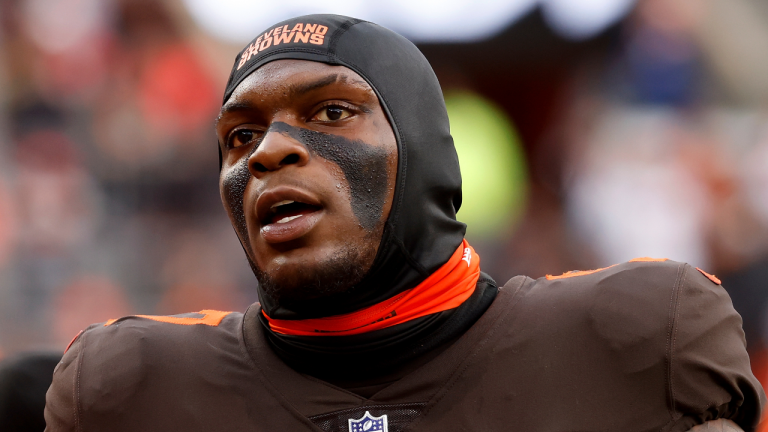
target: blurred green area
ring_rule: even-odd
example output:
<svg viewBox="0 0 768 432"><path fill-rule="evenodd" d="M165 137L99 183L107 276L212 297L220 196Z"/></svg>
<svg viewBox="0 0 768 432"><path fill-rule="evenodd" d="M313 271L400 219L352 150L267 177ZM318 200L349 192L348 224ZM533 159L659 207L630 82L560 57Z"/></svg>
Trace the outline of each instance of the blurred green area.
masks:
<svg viewBox="0 0 768 432"><path fill-rule="evenodd" d="M445 101L451 125L451 132L459 159L462 175L462 205L456 217L468 225L467 238L483 240L506 235L514 231L523 215L528 191L528 180L527 165L523 148L512 121L501 109L481 95L463 90L453 90L445 93Z"/></svg>

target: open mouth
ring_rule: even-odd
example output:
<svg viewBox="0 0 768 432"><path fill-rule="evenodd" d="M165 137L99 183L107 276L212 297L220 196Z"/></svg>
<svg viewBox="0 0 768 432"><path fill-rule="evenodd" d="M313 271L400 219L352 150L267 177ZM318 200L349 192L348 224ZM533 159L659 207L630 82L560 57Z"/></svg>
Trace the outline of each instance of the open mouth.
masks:
<svg viewBox="0 0 768 432"><path fill-rule="evenodd" d="M298 239L309 233L325 214L322 201L313 194L300 189L283 186L264 192L256 199L256 216L261 226L259 230L261 238L269 244L276 244L283 243Z"/></svg>
<svg viewBox="0 0 768 432"><path fill-rule="evenodd" d="M291 200L284 200L270 206L269 211L262 223L266 225L269 224L284 224L318 211L321 207Z"/></svg>

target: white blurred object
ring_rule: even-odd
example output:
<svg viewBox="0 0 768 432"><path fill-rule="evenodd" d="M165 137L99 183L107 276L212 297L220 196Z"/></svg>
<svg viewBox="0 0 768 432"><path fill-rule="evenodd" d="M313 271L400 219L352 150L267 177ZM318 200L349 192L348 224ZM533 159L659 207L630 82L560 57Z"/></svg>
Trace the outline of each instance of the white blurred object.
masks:
<svg viewBox="0 0 768 432"><path fill-rule="evenodd" d="M706 213L709 204L706 193L677 155L673 129L677 120L673 112L660 109L643 110L614 107L611 112L601 117L573 182L569 187L569 213L578 230L594 245L603 265L609 265L640 257L666 258L690 263L696 266L707 267L709 259L705 245Z"/></svg>
<svg viewBox="0 0 768 432"><path fill-rule="evenodd" d="M294 16L316 13L320 10L328 10L320 4L309 0L289 0L278 2L270 2L246 0L183 0L191 15L199 25L214 36L238 44L250 41L257 33L270 25ZM365 19L363 12L371 8L360 0L336 0L332 9L334 13L347 14Z"/></svg>
<svg viewBox="0 0 768 432"><path fill-rule="evenodd" d="M544 17L551 28L562 37L574 40L582 40L594 36L623 18L631 9L636 0L541 0Z"/></svg>
<svg viewBox="0 0 768 432"><path fill-rule="evenodd" d="M476 41L492 37L529 12L539 3L543 3L545 15L555 30L564 37L581 39L595 35L620 19L627 13L636 0L458 0L394 0L370 2L359 0L337 0L332 6L308 0L287 0L280 2L258 2L246 0L183 0L192 16L204 29L217 37L235 43L244 43L252 39L256 33L277 22L296 16L317 13L333 13L369 20L402 34L415 42L465 42Z"/></svg>
<svg viewBox="0 0 768 432"><path fill-rule="evenodd" d="M100 0L28 0L22 3L22 7L25 29L35 43L46 51L57 53L65 51L87 41L91 37L104 29L110 1Z"/></svg>
<svg viewBox="0 0 768 432"><path fill-rule="evenodd" d="M402 34L412 40L423 42L453 42L482 40L501 32L511 23L522 17L536 5L536 0L477 0L473 1L407 0L391 0L387 2L372 2L371 20Z"/></svg>

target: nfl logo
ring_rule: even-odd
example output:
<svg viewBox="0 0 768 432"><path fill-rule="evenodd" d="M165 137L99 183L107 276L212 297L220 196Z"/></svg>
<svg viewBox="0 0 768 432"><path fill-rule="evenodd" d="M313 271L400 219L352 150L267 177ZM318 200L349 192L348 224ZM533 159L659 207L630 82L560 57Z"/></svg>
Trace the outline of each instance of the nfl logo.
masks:
<svg viewBox="0 0 768 432"><path fill-rule="evenodd" d="M373 417L367 410L364 415L359 419L348 419L349 427L349 432L388 432L388 426L387 415L385 414L379 417Z"/></svg>

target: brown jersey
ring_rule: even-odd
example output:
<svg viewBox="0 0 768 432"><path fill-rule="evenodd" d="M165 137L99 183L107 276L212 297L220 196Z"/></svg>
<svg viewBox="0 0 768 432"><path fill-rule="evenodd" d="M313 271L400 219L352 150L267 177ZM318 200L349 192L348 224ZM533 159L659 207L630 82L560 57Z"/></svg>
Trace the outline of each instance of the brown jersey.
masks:
<svg viewBox="0 0 768 432"><path fill-rule="evenodd" d="M252 306L245 314L208 312L171 317L126 317L111 323L92 326L77 338L55 371L46 406L47 431L188 431L348 431L352 432L445 431L683 431L714 418L730 418L748 432L756 429L765 395L751 371L740 320L723 288L689 265L668 261L627 263L600 270L539 279L515 277L504 286L489 309L461 338L432 360L367 399L291 369L273 354L258 319L259 305Z"/></svg>

